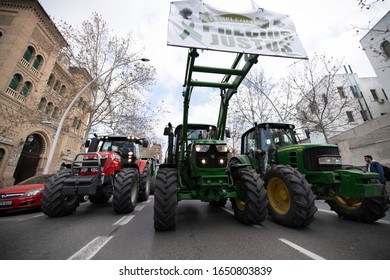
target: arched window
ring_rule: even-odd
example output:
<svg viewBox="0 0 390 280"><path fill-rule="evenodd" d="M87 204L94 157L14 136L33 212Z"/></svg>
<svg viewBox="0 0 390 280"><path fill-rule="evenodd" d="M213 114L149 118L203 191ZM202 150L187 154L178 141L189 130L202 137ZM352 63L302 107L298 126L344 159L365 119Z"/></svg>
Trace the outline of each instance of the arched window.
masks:
<svg viewBox="0 0 390 280"><path fill-rule="evenodd" d="M37 55L33 63L32 67L36 69L37 70L39 70L43 62L43 57L41 55Z"/></svg>
<svg viewBox="0 0 390 280"><path fill-rule="evenodd" d="M15 74L13 77L13 78L9 86L12 89L16 91L18 89L19 85L20 84L22 80L22 76L19 74Z"/></svg>
<svg viewBox="0 0 390 280"><path fill-rule="evenodd" d="M50 115L53 110L53 106L54 107L52 102L49 102L46 107L45 112L47 115Z"/></svg>
<svg viewBox="0 0 390 280"><path fill-rule="evenodd" d="M58 118L59 108L58 107L54 107L53 113L52 114L52 118L54 118L54 119Z"/></svg>
<svg viewBox="0 0 390 280"><path fill-rule="evenodd" d="M5 150L1 148L0 149L0 165L2 161L2 159L3 159L5 154Z"/></svg>
<svg viewBox="0 0 390 280"><path fill-rule="evenodd" d="M86 103L88 102L84 101L82 107L83 112L84 111L86 107Z"/></svg>
<svg viewBox="0 0 390 280"><path fill-rule="evenodd" d="M64 95L66 91L66 87L67 86L63 85L62 84L61 89L59 93L60 95Z"/></svg>
<svg viewBox="0 0 390 280"><path fill-rule="evenodd" d="M80 129L81 125L81 119L79 119L76 126L76 129Z"/></svg>
<svg viewBox="0 0 390 280"><path fill-rule="evenodd" d="M78 124L78 118L76 117L74 117L72 127L76 128Z"/></svg>
<svg viewBox="0 0 390 280"><path fill-rule="evenodd" d="M57 92L60 84L60 82L61 81L57 80L56 81L53 88L54 91Z"/></svg>
<svg viewBox="0 0 390 280"><path fill-rule="evenodd" d="M28 95L31 90L32 86L31 82L27 82L29 81L25 82L20 93L22 95L25 97Z"/></svg>
<svg viewBox="0 0 390 280"><path fill-rule="evenodd" d="M42 111L44 107L45 107L47 102L46 98L42 97L40 100L39 104L38 105L38 110Z"/></svg>
<svg viewBox="0 0 390 280"><path fill-rule="evenodd" d="M380 46L384 53L386 57L390 57L390 42L386 40L384 40L381 44Z"/></svg>
<svg viewBox="0 0 390 280"><path fill-rule="evenodd" d="M31 46L27 47L27 48L23 56L24 59L28 62L30 62L32 56L34 52L34 48Z"/></svg>
<svg viewBox="0 0 390 280"><path fill-rule="evenodd" d="M52 74L51 74L48 79L47 84L48 86L52 86L55 79L54 75Z"/></svg>

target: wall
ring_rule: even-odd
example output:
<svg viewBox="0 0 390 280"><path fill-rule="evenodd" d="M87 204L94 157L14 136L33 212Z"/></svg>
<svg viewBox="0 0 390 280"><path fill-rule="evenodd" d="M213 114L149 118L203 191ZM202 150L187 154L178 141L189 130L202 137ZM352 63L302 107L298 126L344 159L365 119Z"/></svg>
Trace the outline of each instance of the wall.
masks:
<svg viewBox="0 0 390 280"><path fill-rule="evenodd" d="M329 143L338 144L339 148L344 164L350 164L360 166L365 165L363 157L364 155L369 154L375 159L384 165L390 166L390 114L387 114L366 122L352 129L346 131L330 138L329 139Z"/></svg>

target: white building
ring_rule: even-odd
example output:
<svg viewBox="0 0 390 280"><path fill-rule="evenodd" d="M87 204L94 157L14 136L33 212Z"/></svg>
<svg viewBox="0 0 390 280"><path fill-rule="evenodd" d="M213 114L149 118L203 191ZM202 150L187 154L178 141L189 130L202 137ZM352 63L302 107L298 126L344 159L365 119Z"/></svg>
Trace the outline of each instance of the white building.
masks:
<svg viewBox="0 0 390 280"><path fill-rule="evenodd" d="M361 44L378 78L378 80L382 87L381 91L376 91L377 99L374 93L371 99L378 103L379 108L381 104L388 103L390 95L390 31L390 10L364 37L360 40L360 44Z"/></svg>

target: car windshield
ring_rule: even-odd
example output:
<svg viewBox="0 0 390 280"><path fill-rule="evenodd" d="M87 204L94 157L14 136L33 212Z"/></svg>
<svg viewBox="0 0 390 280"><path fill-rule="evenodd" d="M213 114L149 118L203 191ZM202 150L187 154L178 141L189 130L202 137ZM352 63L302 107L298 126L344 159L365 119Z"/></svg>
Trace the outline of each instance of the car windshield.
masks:
<svg viewBox="0 0 390 280"><path fill-rule="evenodd" d="M19 185L36 184L44 184L48 179L51 175L42 175L40 176L32 177L20 183L19 184Z"/></svg>

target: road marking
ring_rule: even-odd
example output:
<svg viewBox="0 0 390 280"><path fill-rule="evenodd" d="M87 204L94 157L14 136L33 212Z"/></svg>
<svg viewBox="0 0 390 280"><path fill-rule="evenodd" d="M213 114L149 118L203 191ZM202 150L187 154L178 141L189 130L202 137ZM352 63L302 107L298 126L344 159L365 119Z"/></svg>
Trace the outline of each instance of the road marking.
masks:
<svg viewBox="0 0 390 280"><path fill-rule="evenodd" d="M128 216L124 216L117 221L112 225L116 226L115 225L121 226L127 224L133 217L134 219L134 215L130 215Z"/></svg>
<svg viewBox="0 0 390 280"><path fill-rule="evenodd" d="M45 215L43 214L38 214L33 216L15 217L7 217L4 219L0 219L0 222L16 222L25 221L30 219L37 218Z"/></svg>
<svg viewBox="0 0 390 280"><path fill-rule="evenodd" d="M135 208L136 211L141 211L145 206L145 204L141 205L137 205Z"/></svg>
<svg viewBox="0 0 390 280"><path fill-rule="evenodd" d="M264 226L260 225L259 225L253 224L255 225L251 225L255 228L260 229L264 229Z"/></svg>
<svg viewBox="0 0 390 280"><path fill-rule="evenodd" d="M224 207L221 207L221 209L227 212L232 215L234 215L234 212L231 210Z"/></svg>
<svg viewBox="0 0 390 280"><path fill-rule="evenodd" d="M113 236L98 236L77 252L75 254L68 258L68 260L88 260L92 258L101 248L105 246L105 244L109 242Z"/></svg>
<svg viewBox="0 0 390 280"><path fill-rule="evenodd" d="M337 216L337 213L333 211L324 209L318 209L318 211L330 214L336 214Z"/></svg>
<svg viewBox="0 0 390 280"><path fill-rule="evenodd" d="M327 260L320 256L292 242L283 238L279 238L279 240L288 245L294 249L300 252L313 259L318 260Z"/></svg>
<svg viewBox="0 0 390 280"><path fill-rule="evenodd" d="M114 237L113 233L120 228L120 226L126 225L129 222L134 218L134 215L126 215L121 218L114 223L113 226L118 226L107 236L99 236L94 239L69 258L67 259L70 260L89 260L95 255ZM136 210L138 211L142 210L145 205L144 203L144 205L140 205L136 206ZM150 198L147 202L145 203L150 203Z"/></svg>
<svg viewBox="0 0 390 280"><path fill-rule="evenodd" d="M390 221L381 219L377 221L378 223L389 224L390 224Z"/></svg>

